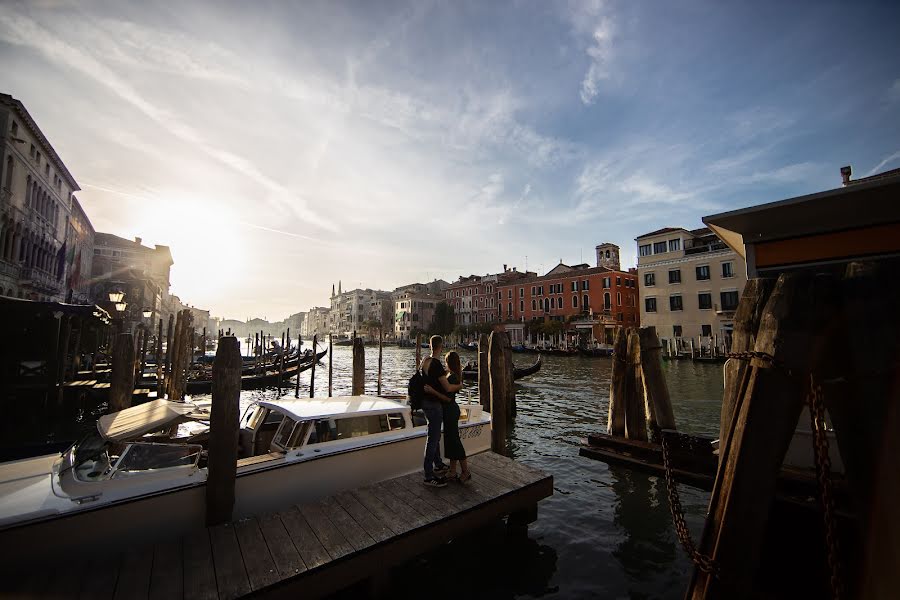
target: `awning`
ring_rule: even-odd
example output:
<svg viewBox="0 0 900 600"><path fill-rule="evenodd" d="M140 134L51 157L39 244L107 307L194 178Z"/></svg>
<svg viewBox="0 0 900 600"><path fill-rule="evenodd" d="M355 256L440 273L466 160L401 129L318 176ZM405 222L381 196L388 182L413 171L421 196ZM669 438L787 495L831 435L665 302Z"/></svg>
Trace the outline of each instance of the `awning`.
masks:
<svg viewBox="0 0 900 600"><path fill-rule="evenodd" d="M76 316L95 318L99 324L107 325L110 321L110 316L105 310L95 305L85 305L54 302L43 302L7 297L0 297L0 311L5 316L12 317L42 315L47 316L54 316L54 313Z"/></svg>
<svg viewBox="0 0 900 600"><path fill-rule="evenodd" d="M197 410L197 406L191 403L174 402L163 399L158 399L114 413L100 417L97 423L97 427L100 434L106 440L117 442L123 442L140 437L147 433L160 430L187 420L192 420L190 414Z"/></svg>

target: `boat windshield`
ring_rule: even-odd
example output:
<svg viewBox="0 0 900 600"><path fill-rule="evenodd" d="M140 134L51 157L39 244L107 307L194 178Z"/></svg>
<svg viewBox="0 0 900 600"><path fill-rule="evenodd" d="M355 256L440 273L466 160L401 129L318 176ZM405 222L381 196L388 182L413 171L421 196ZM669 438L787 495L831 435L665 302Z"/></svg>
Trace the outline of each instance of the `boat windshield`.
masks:
<svg viewBox="0 0 900 600"><path fill-rule="evenodd" d="M138 471L197 465L202 449L200 445L141 443L131 443L123 453L116 465L116 471Z"/></svg>
<svg viewBox="0 0 900 600"><path fill-rule="evenodd" d="M95 459L103 453L107 448L108 442L102 438L95 428L75 445L73 466L77 466L87 461Z"/></svg>

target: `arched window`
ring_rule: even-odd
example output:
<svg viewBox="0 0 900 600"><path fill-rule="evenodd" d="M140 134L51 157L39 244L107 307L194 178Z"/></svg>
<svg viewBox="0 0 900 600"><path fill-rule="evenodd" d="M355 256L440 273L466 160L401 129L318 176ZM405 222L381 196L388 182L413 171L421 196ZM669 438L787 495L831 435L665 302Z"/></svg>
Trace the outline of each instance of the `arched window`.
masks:
<svg viewBox="0 0 900 600"><path fill-rule="evenodd" d="M14 164L13 158L11 155L7 157L6 166L6 170L5 187L7 190L11 190Z"/></svg>
<svg viewBox="0 0 900 600"><path fill-rule="evenodd" d="M586 312L589 308L589 297L587 294L583 295L583 299L582 310Z"/></svg>
<svg viewBox="0 0 900 600"><path fill-rule="evenodd" d="M557 300L557 307L560 309L564 308L563 307L563 299L562 297L558 297Z"/></svg>
<svg viewBox="0 0 900 600"><path fill-rule="evenodd" d="M544 301L544 310L545 312L549 312L550 308L550 303L549 298L545 298Z"/></svg>
<svg viewBox="0 0 900 600"><path fill-rule="evenodd" d="M572 306L573 308L577 308L578 306L578 298L577 294L572 296Z"/></svg>
<svg viewBox="0 0 900 600"><path fill-rule="evenodd" d="M609 292L605 292L607 293L604 293L604 309L609 310L611 307L611 296Z"/></svg>
<svg viewBox="0 0 900 600"><path fill-rule="evenodd" d="M26 179L25 205L26 210L28 208L30 200L30 195L32 184L30 175L28 175Z"/></svg>

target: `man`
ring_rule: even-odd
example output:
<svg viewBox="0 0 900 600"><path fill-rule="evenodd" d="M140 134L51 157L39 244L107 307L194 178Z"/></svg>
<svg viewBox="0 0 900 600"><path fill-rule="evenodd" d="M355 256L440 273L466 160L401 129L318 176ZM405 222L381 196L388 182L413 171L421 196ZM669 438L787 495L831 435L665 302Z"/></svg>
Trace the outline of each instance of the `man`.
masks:
<svg viewBox="0 0 900 600"><path fill-rule="evenodd" d="M431 487L443 487L447 484L444 477L449 467L440 460L440 442L443 413L441 402L433 393L434 390L444 390L450 392L457 392L462 386L448 383L446 379L442 379L445 370L440 360L443 342L442 337L434 334L430 339L430 345L431 355L422 361L421 370L426 380L425 390L426 394L421 406L428 424L424 461L424 484Z"/></svg>

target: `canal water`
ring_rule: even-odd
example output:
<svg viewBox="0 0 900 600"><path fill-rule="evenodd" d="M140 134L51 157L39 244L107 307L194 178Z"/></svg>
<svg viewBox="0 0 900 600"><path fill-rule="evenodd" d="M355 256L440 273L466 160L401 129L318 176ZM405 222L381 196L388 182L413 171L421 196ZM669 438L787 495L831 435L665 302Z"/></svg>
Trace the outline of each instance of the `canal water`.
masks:
<svg viewBox="0 0 900 600"><path fill-rule="evenodd" d="M592 432L605 431L612 361L608 358L546 357L539 372L516 383L518 415L510 428L509 441L512 457L554 475L554 495L539 504L538 521L530 525L526 536L512 535L499 526L451 543L392 572L387 598L682 598L692 568L675 536L663 478L578 456L579 444ZM687 433L717 437L722 389L722 366L681 361L663 363L678 428ZM385 347L383 358L383 393L405 393L406 382L414 369L414 348ZM708 493L680 484L679 489L689 528L698 539L708 500ZM334 347L333 370L334 395L350 394L352 358L350 347ZM378 348L366 347L366 393L375 394ZM327 394L327 357L316 371L316 395ZM242 407L262 398L275 398L276 390L243 391ZM310 371L301 374L300 394L309 396ZM530 364L536 356L516 353L513 358L520 367ZM477 359L474 352L460 351L463 363ZM362 587L340 595L347 598L357 597ZM473 383L462 394L478 394Z"/></svg>

